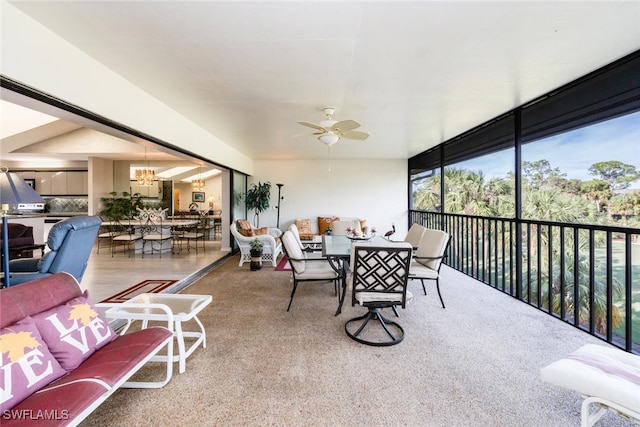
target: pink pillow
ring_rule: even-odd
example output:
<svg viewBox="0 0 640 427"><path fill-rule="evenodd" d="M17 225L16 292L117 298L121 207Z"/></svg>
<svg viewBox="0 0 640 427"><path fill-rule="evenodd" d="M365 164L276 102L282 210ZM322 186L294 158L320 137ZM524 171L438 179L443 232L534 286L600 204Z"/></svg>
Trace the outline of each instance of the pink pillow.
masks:
<svg viewBox="0 0 640 427"><path fill-rule="evenodd" d="M27 317L12 325L0 330L0 391L0 413L11 408L38 390L66 373L51 353L42 338L32 318Z"/></svg>
<svg viewBox="0 0 640 427"><path fill-rule="evenodd" d="M45 342L54 356L65 370L70 371L76 368L86 359L98 349L115 339L116 335L105 318L100 314L88 296L88 292L86 290L83 295L69 300L65 304L32 316Z"/></svg>

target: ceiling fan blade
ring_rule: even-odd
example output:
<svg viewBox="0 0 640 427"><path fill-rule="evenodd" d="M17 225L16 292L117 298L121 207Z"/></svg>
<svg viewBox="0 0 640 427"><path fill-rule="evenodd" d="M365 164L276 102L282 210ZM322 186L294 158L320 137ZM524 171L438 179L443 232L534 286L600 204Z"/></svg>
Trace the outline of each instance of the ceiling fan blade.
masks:
<svg viewBox="0 0 640 427"><path fill-rule="evenodd" d="M325 128L319 125L312 123L304 121L298 121L298 123L302 125L325 132L327 131Z"/></svg>
<svg viewBox="0 0 640 427"><path fill-rule="evenodd" d="M343 132L352 130L357 128L361 126L359 123L353 120L343 120L345 121L340 121L334 124L331 129L335 132Z"/></svg>
<svg viewBox="0 0 640 427"><path fill-rule="evenodd" d="M369 134L359 131L346 131L341 134L341 137L348 139L357 140L364 140L368 138Z"/></svg>
<svg viewBox="0 0 640 427"><path fill-rule="evenodd" d="M294 134L290 136L296 138L298 137L302 137L317 136L325 134L327 132L321 131L323 132L318 132L299 134Z"/></svg>

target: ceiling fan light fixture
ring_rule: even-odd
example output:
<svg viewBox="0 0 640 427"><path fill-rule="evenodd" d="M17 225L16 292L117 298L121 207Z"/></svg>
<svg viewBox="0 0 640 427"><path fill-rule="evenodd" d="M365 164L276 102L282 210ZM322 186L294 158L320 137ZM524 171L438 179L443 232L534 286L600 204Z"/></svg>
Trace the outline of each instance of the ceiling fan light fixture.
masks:
<svg viewBox="0 0 640 427"><path fill-rule="evenodd" d="M320 135L318 138L319 141L328 146L334 145L334 144L338 142L339 138L339 136L332 133L325 133L327 134Z"/></svg>

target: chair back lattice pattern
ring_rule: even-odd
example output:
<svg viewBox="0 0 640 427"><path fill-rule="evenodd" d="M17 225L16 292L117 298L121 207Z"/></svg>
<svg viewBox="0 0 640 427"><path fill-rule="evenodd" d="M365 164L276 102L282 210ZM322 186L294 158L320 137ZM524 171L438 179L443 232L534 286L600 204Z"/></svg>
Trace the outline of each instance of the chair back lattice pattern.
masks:
<svg viewBox="0 0 640 427"><path fill-rule="evenodd" d="M353 304L357 301L357 293L364 292L370 294L379 293L388 296L396 293L395 298L390 299L400 302L404 308L406 297L408 276L411 261L412 251L410 244L402 243L381 244L373 243L355 244L352 253L352 284L353 288L352 297Z"/></svg>

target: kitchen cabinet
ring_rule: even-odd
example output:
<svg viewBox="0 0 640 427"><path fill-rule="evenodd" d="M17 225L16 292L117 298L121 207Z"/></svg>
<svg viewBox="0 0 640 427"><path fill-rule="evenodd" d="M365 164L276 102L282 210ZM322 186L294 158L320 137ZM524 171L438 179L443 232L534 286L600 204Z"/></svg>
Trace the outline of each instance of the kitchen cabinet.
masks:
<svg viewBox="0 0 640 427"><path fill-rule="evenodd" d="M88 172L82 171L70 171L66 173L66 186L67 186L65 194L72 195L88 195Z"/></svg>
<svg viewBox="0 0 640 427"><path fill-rule="evenodd" d="M41 195L88 195L88 171L35 171L36 187L36 191Z"/></svg>

